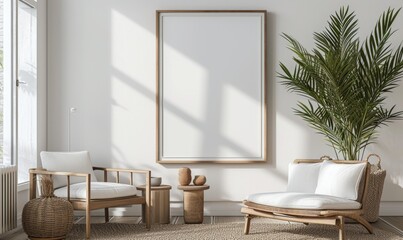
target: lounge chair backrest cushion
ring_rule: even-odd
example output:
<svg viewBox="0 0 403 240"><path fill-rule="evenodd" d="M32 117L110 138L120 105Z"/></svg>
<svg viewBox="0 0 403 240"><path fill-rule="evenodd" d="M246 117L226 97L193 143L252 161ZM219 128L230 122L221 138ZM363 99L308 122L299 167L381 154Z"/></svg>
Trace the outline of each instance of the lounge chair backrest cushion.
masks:
<svg viewBox="0 0 403 240"><path fill-rule="evenodd" d="M359 190L360 182L364 173L364 170L367 165L367 162L352 164L340 164L336 163L327 160L322 163L319 173L315 194L321 194L333 196L353 200L357 200L359 196Z"/></svg>
<svg viewBox="0 0 403 240"><path fill-rule="evenodd" d="M86 173L91 173L91 181L96 182L97 180L95 176L90 158L88 151L72 152L49 152L43 151L40 153L41 159L42 167L49 171L65 172ZM62 187L67 185L67 176L54 176L53 182L54 188ZM87 180L83 177L71 177L70 182L71 184L83 182Z"/></svg>
<svg viewBox="0 0 403 240"><path fill-rule="evenodd" d="M315 193L316 188L318 179L319 173L322 163L289 163L288 179L287 192L313 193Z"/></svg>

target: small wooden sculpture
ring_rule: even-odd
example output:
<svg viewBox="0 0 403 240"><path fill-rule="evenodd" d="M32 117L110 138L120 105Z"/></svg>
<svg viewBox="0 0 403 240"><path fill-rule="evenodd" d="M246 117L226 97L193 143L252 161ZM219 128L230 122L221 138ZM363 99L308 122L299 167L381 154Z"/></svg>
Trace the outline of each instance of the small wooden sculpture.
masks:
<svg viewBox="0 0 403 240"><path fill-rule="evenodd" d="M191 180L191 170L189 168L185 167L184 168L180 168L179 171L179 184L183 186L186 186L190 184Z"/></svg>
<svg viewBox="0 0 403 240"><path fill-rule="evenodd" d="M193 184L199 186L204 185L206 182L206 177L203 175L196 175L193 181Z"/></svg>

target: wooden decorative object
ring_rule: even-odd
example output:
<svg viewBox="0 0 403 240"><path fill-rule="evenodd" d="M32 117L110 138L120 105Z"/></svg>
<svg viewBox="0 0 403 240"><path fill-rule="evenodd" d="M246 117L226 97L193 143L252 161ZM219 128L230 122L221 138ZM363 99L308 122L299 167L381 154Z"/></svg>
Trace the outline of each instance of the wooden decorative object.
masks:
<svg viewBox="0 0 403 240"><path fill-rule="evenodd" d="M183 186L186 186L190 184L191 180L191 170L189 168L185 167L184 168L180 168L179 171L179 184Z"/></svg>
<svg viewBox="0 0 403 240"><path fill-rule="evenodd" d="M73 225L73 217L74 217L72 204L68 201L54 196L53 189L53 183L51 177L48 175L44 175L41 180L41 188L42 196L31 200L24 206L22 214L22 223L24 231L25 231L30 239L64 239L71 230Z"/></svg>
<svg viewBox="0 0 403 240"><path fill-rule="evenodd" d="M201 186L205 184L206 182L206 177L203 175L196 175L193 181L193 184L197 186Z"/></svg>
<svg viewBox="0 0 403 240"><path fill-rule="evenodd" d="M204 215L204 190L210 189L208 185L204 185L202 186L178 186L178 189L183 190L183 204L184 218L184 222L188 224L196 224L203 223Z"/></svg>

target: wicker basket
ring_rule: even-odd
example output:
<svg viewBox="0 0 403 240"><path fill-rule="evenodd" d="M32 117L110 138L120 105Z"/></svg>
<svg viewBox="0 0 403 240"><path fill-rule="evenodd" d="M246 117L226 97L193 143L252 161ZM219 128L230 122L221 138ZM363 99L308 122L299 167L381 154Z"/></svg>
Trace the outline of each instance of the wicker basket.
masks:
<svg viewBox="0 0 403 240"><path fill-rule="evenodd" d="M54 196L53 191L53 184L50 177L47 178L43 176L41 182L42 197L33 199L24 206L22 216L22 223L24 231L25 231L30 239L64 239L73 227L73 209L72 205L69 201Z"/></svg>
<svg viewBox="0 0 403 240"><path fill-rule="evenodd" d="M368 162L372 156L377 158L377 163L371 165L371 169L369 178L367 194L367 198L363 200L364 209L363 207L364 214L363 217L369 222L376 222L379 217L379 211L380 203L384 185L386 174L386 170L382 169L380 163L381 159L378 155L374 154L370 154L367 158Z"/></svg>

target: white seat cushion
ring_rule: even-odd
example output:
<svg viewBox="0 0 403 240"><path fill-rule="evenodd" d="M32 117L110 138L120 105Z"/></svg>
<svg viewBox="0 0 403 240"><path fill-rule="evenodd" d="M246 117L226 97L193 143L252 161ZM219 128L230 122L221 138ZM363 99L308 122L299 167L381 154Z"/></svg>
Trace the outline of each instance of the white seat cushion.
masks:
<svg viewBox="0 0 403 240"><path fill-rule="evenodd" d="M334 209L358 209L362 206L359 202L347 199L332 196L316 194L308 193L284 192L275 192L271 193L263 193L253 194L248 196L247 200L255 203L275 207L283 208L300 209L304 209L321 210L325 209L329 210Z"/></svg>
<svg viewBox="0 0 403 240"><path fill-rule="evenodd" d="M137 191L136 187L132 185L116 183L108 182L91 182L91 199L102 199L122 197L131 196L136 195ZM86 199L86 183L77 183L70 185L70 198L77 198L82 199L80 198ZM65 187L59 188L54 191L54 194L59 197L67 198L67 186Z"/></svg>

